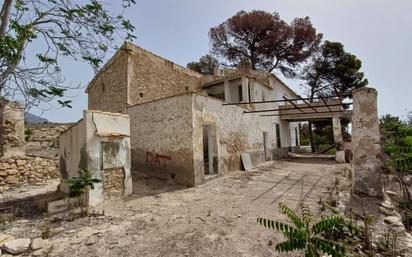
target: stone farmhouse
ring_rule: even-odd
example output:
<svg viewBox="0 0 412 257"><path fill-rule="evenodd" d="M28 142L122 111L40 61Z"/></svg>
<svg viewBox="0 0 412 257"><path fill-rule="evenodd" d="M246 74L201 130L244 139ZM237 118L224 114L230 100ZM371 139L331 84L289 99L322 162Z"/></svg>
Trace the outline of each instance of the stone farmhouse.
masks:
<svg viewBox="0 0 412 257"><path fill-rule="evenodd" d="M283 120L278 117L262 117L257 113L246 113L248 111L266 107L251 104L237 105L229 105L232 103L277 100L283 97L296 98L297 96L290 88L274 75L249 71L245 69L218 71L217 74L208 76L189 70L130 43L125 43L96 75L87 87L89 112L95 111L126 114L130 119L131 168L134 175L143 172L164 179L171 179L188 186L195 186L202 183L209 177L216 175L223 175L230 171L242 169L241 153L248 153L253 164L282 157L289 151L299 146L299 132L298 123ZM278 103L270 103L271 108L277 107Z"/></svg>

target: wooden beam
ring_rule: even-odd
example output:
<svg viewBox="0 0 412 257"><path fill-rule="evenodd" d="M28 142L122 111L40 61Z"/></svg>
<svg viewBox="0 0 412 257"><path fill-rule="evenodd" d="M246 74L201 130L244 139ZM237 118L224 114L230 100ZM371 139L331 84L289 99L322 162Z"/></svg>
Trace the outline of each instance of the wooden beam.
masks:
<svg viewBox="0 0 412 257"><path fill-rule="evenodd" d="M305 99L304 99L300 96L299 96L305 104L307 104L310 108L311 106L311 109L317 113L318 111L310 105L310 103Z"/></svg>
<svg viewBox="0 0 412 257"><path fill-rule="evenodd" d="M292 115L290 116L297 115L313 115L325 113L343 113L349 111L347 110L341 110L337 111L324 111L316 113L311 113L295 114L279 114L281 113L274 114L260 115L261 117L278 116L285 116Z"/></svg>
<svg viewBox="0 0 412 257"><path fill-rule="evenodd" d="M257 113L266 112L277 111L281 111L296 110L296 108L280 108L276 109L268 109L262 110L248 111L244 111L244 113ZM302 109L311 109L319 107L320 108L324 108L325 106L321 105L323 106L304 106L299 108ZM328 106L332 107L337 106L341 106L341 104L331 104ZM343 103L343 105L351 105L354 103ZM320 112L316 110L315 114ZM287 115L286 113L285 115Z"/></svg>
<svg viewBox="0 0 412 257"><path fill-rule="evenodd" d="M287 100L269 100L267 101L259 101L241 102L227 103L223 103L223 105L239 105L256 104L273 103L287 102ZM316 97L312 98L293 98L287 99L290 101L308 100L313 99L322 99L322 97ZM351 95L349 95L341 95L341 97L347 97ZM329 97L332 98L333 98L333 96Z"/></svg>
<svg viewBox="0 0 412 257"><path fill-rule="evenodd" d="M284 96L283 97L284 99L290 103L297 109L303 113L305 113L302 109L295 104L295 103Z"/></svg>
<svg viewBox="0 0 412 257"><path fill-rule="evenodd" d="M328 109L331 113L332 111L322 96L321 98L320 98L325 105Z"/></svg>

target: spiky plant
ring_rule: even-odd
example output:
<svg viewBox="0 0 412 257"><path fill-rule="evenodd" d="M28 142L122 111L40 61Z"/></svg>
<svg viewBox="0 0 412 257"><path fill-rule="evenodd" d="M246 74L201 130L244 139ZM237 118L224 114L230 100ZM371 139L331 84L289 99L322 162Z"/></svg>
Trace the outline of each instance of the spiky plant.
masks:
<svg viewBox="0 0 412 257"><path fill-rule="evenodd" d="M319 257L323 253L331 255L333 257L341 257L345 256L345 248L338 243L332 240L328 240L326 234L330 233L331 231L345 226L345 222L343 217L339 215L335 215L321 218L321 220L313 224L313 218L307 205L303 204L300 205L300 209L301 215L299 215L292 210L284 203L280 203L279 205L281 212L289 218L292 224L293 225L258 217L257 222L264 227L272 229L282 233L286 239L286 241L279 243L275 246L275 249L280 252L303 251L305 257Z"/></svg>

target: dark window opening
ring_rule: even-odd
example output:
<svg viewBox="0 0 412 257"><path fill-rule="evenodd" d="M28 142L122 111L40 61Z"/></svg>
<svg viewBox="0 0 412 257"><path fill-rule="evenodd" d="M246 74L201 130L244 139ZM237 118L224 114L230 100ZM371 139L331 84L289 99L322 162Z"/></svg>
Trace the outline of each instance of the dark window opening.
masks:
<svg viewBox="0 0 412 257"><path fill-rule="evenodd" d="M281 140L280 136L281 138L280 131L280 127L278 123L276 123L276 134L277 144L277 148L281 148Z"/></svg>

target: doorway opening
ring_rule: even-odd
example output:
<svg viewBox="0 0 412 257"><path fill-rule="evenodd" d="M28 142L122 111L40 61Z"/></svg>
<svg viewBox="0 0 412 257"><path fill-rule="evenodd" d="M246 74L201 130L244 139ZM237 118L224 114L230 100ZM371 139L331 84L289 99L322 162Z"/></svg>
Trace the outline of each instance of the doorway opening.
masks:
<svg viewBox="0 0 412 257"><path fill-rule="evenodd" d="M205 175L214 175L218 173L218 150L216 132L216 128L215 124L206 124L204 125L203 126L203 151L204 169Z"/></svg>
<svg viewBox="0 0 412 257"><path fill-rule="evenodd" d="M263 132L263 143L264 157L264 161L268 161L268 132Z"/></svg>
<svg viewBox="0 0 412 257"><path fill-rule="evenodd" d="M278 123L277 122L275 126L276 130L276 136L277 144L277 148L281 148L281 138L280 131L280 127Z"/></svg>

